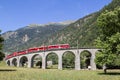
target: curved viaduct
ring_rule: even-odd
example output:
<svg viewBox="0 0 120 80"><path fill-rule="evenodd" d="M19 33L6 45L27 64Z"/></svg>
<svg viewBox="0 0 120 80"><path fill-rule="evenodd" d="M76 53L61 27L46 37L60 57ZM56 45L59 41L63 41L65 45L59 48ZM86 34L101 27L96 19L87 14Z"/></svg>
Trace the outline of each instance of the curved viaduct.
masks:
<svg viewBox="0 0 120 80"><path fill-rule="evenodd" d="M96 70L96 65L94 61L96 52L100 49L69 49L65 50L55 50L51 51L39 52L31 53L27 54L14 57L11 58L6 60L6 63L10 66L14 66L16 62L16 66L18 67L22 67L24 61L27 61L27 65L28 63L27 67L29 68L33 67L33 61L34 57L39 55L40 57L41 55L42 61L42 69L46 69L46 58L49 54L53 52L53 53L57 54L58 58L58 69L62 70L63 66L62 65L62 57L64 53L69 51L73 53L75 57L75 70L80 70L81 69L80 66L80 54L84 51L88 51L91 55L90 61L90 65L92 70Z"/></svg>

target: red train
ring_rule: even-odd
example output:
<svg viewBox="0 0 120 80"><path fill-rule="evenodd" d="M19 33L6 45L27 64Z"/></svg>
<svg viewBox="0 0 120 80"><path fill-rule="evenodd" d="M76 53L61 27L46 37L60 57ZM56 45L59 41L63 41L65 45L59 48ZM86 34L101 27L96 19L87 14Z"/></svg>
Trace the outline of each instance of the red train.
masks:
<svg viewBox="0 0 120 80"><path fill-rule="evenodd" d="M15 57L16 56L25 54L30 53L41 51L53 50L60 49L66 49L70 48L70 45L68 44L56 44L58 45L54 45L44 46L32 48L29 48L29 49L17 52L13 52L13 53L6 56L6 59L8 59L12 57Z"/></svg>

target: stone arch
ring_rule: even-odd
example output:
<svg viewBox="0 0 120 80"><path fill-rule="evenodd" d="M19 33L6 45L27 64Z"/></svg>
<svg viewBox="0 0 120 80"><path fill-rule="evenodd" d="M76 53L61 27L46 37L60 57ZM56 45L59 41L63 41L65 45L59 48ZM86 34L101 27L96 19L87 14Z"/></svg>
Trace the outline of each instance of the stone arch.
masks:
<svg viewBox="0 0 120 80"><path fill-rule="evenodd" d="M13 66L17 66L17 59L15 58L12 60L12 64Z"/></svg>
<svg viewBox="0 0 120 80"><path fill-rule="evenodd" d="M81 69L88 69L88 66L92 66L91 61L92 53L91 52L87 50L83 50L80 54L80 63Z"/></svg>
<svg viewBox="0 0 120 80"><path fill-rule="evenodd" d="M10 60L8 60L7 63L8 66L10 66Z"/></svg>
<svg viewBox="0 0 120 80"><path fill-rule="evenodd" d="M62 64L63 68L65 68L74 69L75 67L75 59L76 57L74 52L70 51L65 51L62 56Z"/></svg>
<svg viewBox="0 0 120 80"><path fill-rule="evenodd" d="M41 69L42 67L42 56L38 54L36 54L32 56L31 61L31 67L35 67L35 65L40 67Z"/></svg>
<svg viewBox="0 0 120 80"><path fill-rule="evenodd" d="M54 52L49 52L46 56L46 68L48 69L52 68L53 69L57 69L58 67L58 54Z"/></svg>
<svg viewBox="0 0 120 80"><path fill-rule="evenodd" d="M20 59L20 67L27 67L28 63L28 58L26 56L22 56Z"/></svg>

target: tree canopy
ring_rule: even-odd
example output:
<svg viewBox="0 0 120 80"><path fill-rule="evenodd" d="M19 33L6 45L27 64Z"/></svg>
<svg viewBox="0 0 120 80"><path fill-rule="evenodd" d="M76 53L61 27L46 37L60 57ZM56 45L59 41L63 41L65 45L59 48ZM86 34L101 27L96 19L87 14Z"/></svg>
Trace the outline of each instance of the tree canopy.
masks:
<svg viewBox="0 0 120 80"><path fill-rule="evenodd" d="M101 50L101 52L100 50L96 56L95 62L99 65L106 65L107 67L112 66L120 66L120 7L118 7L116 8L112 11L106 11L99 16L97 20L98 26L100 29L100 35L96 40L95 42L97 47L102 49Z"/></svg>
<svg viewBox="0 0 120 80"><path fill-rule="evenodd" d="M0 33L0 61L3 60L4 56L4 53L2 51L3 43L4 39L2 37ZM0 31L1 33L1 29Z"/></svg>

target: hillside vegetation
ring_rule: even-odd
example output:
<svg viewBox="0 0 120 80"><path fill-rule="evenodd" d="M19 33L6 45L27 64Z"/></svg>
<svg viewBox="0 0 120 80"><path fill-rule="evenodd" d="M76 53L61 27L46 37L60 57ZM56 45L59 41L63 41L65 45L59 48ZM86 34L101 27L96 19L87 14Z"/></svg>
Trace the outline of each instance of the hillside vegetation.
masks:
<svg viewBox="0 0 120 80"><path fill-rule="evenodd" d="M79 43L78 46L83 48L83 47L87 48L86 47L90 48L95 47L94 42L94 41L99 35L100 34L99 27L97 27L97 25L96 21L98 17L99 16L101 16L99 15L107 10L109 11L112 10L118 6L120 6L120 0L113 0L110 4L105 6L104 8L99 11L86 16L78 20L74 23L71 24L62 30L60 31L56 34L55 34L51 37L50 37L48 41L45 42L49 42L49 44L65 43L69 43L72 47L76 47L77 45L77 39Z"/></svg>

